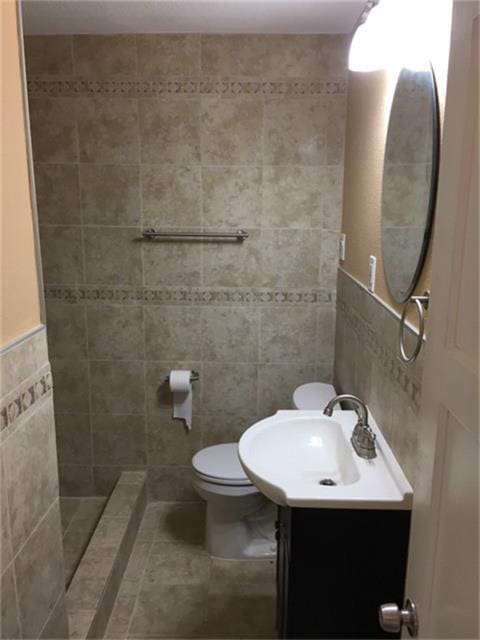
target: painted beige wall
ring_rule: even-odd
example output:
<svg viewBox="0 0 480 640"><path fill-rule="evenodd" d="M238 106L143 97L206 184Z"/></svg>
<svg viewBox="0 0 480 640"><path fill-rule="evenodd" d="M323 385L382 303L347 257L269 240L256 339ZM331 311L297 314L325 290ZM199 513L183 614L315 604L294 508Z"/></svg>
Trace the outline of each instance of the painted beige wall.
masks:
<svg viewBox="0 0 480 640"><path fill-rule="evenodd" d="M347 235L346 259L342 264L344 269L364 284L368 284L368 257L373 254L377 259L377 270L376 293L384 301L397 310L401 307L392 298L388 290L383 269L381 245L381 194L383 171L383 161L389 115L397 74L391 71L380 71L368 73L349 72L349 91L347 113L343 215L342 231ZM437 84L442 123L450 43L451 11L451 0L437 0L434 19L435 28L429 36L428 46ZM430 251L424 269L416 290L418 294L429 288L430 276Z"/></svg>
<svg viewBox="0 0 480 640"><path fill-rule="evenodd" d="M1 4L1 96L2 149L1 160L1 261L0 322L1 326L0 345L4 345L36 326L40 324L40 310L33 224L22 91L22 79L16 4L14 0L2 0Z"/></svg>

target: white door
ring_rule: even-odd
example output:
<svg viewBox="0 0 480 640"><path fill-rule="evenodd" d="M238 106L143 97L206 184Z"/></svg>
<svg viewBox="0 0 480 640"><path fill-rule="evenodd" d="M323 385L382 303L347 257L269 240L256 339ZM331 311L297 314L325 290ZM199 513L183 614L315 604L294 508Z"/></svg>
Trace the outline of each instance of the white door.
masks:
<svg viewBox="0 0 480 640"><path fill-rule="evenodd" d="M454 3L451 52L446 99L444 131L433 248L431 302L428 313L428 337L425 356L422 432L420 442L422 462L415 494L406 595L417 603L421 638L479 638L479 558L478 519L479 515L478 334L479 283L478 279L479 155L478 149L479 31L479 3L468 1Z"/></svg>

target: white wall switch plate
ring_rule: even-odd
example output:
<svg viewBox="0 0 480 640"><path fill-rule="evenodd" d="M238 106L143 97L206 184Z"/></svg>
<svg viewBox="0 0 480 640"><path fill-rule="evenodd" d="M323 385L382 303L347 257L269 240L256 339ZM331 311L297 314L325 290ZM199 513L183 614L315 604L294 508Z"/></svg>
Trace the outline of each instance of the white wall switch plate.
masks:
<svg viewBox="0 0 480 640"><path fill-rule="evenodd" d="M346 240L346 234L342 233L340 234L339 243L339 258L342 262L343 261L345 260Z"/></svg>
<svg viewBox="0 0 480 640"><path fill-rule="evenodd" d="M368 288L373 294L374 290L375 292L376 270L376 257L372 255L370 256L369 257L369 265Z"/></svg>

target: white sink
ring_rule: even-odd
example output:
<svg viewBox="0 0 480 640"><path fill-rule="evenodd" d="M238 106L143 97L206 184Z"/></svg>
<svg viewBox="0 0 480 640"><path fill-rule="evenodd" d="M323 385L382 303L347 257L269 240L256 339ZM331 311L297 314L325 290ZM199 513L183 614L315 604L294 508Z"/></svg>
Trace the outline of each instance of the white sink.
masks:
<svg viewBox="0 0 480 640"><path fill-rule="evenodd" d="M369 423L376 436L377 457L370 460L359 458L349 441L358 417L354 411L336 411L330 419L320 411L282 411L253 425L242 436L239 443L239 457L245 472L253 483L262 493L280 506L330 508L411 509L413 490L370 414Z"/></svg>

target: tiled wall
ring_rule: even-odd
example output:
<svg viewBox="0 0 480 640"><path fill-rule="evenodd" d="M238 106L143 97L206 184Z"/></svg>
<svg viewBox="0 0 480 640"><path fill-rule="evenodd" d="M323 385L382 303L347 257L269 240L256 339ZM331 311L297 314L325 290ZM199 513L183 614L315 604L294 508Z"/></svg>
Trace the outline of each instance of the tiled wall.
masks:
<svg viewBox="0 0 480 640"><path fill-rule="evenodd" d="M118 36L28 37L26 43L31 117L48 318L49 345L53 371L61 485L63 495L106 494L122 468L148 468L151 497L169 500L192 500L189 469L192 452L207 445L236 439L254 421L288 405L293 389L302 382L332 378L337 239L341 215L347 38L341 35L279 36L124 35ZM164 381L171 368L193 368L201 374L195 385L193 431L186 436L181 424L170 420L171 398ZM143 226L169 229L247 230L251 236L243 243L153 243L138 240Z"/></svg>
<svg viewBox="0 0 480 640"><path fill-rule="evenodd" d="M58 477L56 459L55 434L50 367L48 363L46 334L44 328L3 351L0 355L2 394L0 401L0 503L1 555L0 562L1 584L1 611L0 638L68 638L68 623L66 617L64 572L58 492Z"/></svg>
<svg viewBox="0 0 480 640"><path fill-rule="evenodd" d="M418 447L419 421L423 364L423 349L415 363L408 365L399 360L397 347L399 319L345 271L340 268L338 276L334 384L339 392L355 394L367 403L377 422L412 485L415 485L416 471L421 463L421 452ZM413 341L417 338L406 330L405 335L408 354L412 352Z"/></svg>

